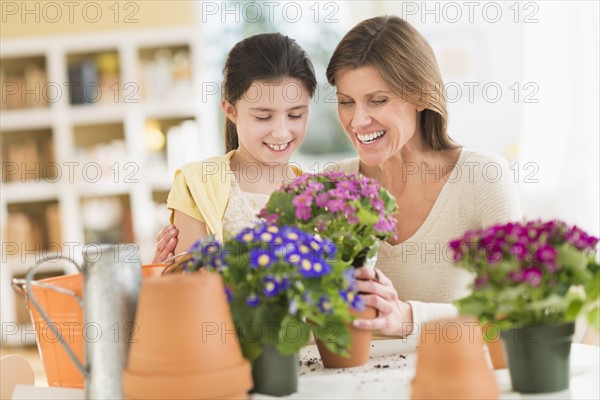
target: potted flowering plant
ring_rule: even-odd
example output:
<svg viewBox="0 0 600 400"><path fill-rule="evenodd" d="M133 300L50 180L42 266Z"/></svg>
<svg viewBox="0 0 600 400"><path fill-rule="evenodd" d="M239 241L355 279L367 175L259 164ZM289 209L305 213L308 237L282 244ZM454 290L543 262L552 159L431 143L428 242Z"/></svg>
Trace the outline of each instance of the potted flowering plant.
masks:
<svg viewBox="0 0 600 400"><path fill-rule="evenodd" d="M380 241L395 235L396 222L393 216L396 208L395 200L389 192L380 186L376 180L354 174L347 174L339 172L317 174L304 174L273 193L259 216L274 224L297 226L304 231L317 234L332 241L338 251L331 256L341 265L357 267L368 266L373 268ZM370 331L358 330L350 325L349 330L352 335L350 353L343 357L331 353L331 346L324 346L317 336L317 344L325 367L350 367L365 364L368 360L371 336ZM374 318L376 313L372 307L368 307L360 314L355 314L362 318Z"/></svg>
<svg viewBox="0 0 600 400"><path fill-rule="evenodd" d="M456 303L461 313L474 315L483 323L491 323L499 328L506 347L513 388L520 392L545 392L562 390L568 387L570 345L576 317L582 313L586 314L591 325L599 328L600 267L594 253L599 240L576 227L571 227L563 222L554 220L501 224L477 231L469 231L449 244L455 261L461 266L475 274L472 293Z"/></svg>
<svg viewBox="0 0 600 400"><path fill-rule="evenodd" d="M331 240L337 247L336 259L359 268L372 261L376 255L381 240L385 240L395 235L396 221L393 215L396 209L396 202L392 195L374 179L354 174L347 174L340 171L320 174L304 174L288 184L284 184L280 190L274 192L260 215L271 223L296 226L308 232L314 232Z"/></svg>
<svg viewBox="0 0 600 400"><path fill-rule="evenodd" d="M272 395L286 395L296 391L298 362L297 353L300 348L308 343L311 331L333 352L345 355L349 342L347 324L353 319L349 309L361 310L364 306L355 289L352 268L330 257L337 251L335 245L329 240L293 227L272 225L262 223L243 230L222 244L212 239L197 242L189 250L189 258L170 271L196 271L203 269L219 273L224 280L232 314L245 358L253 360L254 391ZM313 321L314 325L307 325L306 319Z"/></svg>

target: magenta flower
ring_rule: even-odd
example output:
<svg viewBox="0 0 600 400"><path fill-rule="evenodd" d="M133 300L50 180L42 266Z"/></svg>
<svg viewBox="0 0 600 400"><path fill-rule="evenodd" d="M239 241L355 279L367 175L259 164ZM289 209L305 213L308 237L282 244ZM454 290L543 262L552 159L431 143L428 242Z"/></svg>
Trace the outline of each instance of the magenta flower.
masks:
<svg viewBox="0 0 600 400"><path fill-rule="evenodd" d="M535 267L531 267L524 270L523 269L522 276L522 280L525 282L529 283L531 286L536 287L541 283L542 277L542 272L539 268Z"/></svg>

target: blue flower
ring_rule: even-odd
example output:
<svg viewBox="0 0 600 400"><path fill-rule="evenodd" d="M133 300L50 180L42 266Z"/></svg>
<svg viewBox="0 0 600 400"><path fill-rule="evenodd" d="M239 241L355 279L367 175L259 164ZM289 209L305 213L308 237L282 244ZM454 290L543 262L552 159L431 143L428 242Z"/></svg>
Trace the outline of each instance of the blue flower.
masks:
<svg viewBox="0 0 600 400"><path fill-rule="evenodd" d="M237 236L236 235L236 240L247 244L250 243L254 240L255 236L254 232L252 228L246 228L239 232Z"/></svg>
<svg viewBox="0 0 600 400"><path fill-rule="evenodd" d="M360 311L364 310L365 305L361 297L356 294L353 290L340 290L340 294L345 301L354 309L358 311Z"/></svg>
<svg viewBox="0 0 600 400"><path fill-rule="evenodd" d="M264 288L263 290L264 294L268 297L273 297L277 295L278 294L280 290L280 286L276 279L273 276L269 275L263 279L264 284Z"/></svg>
<svg viewBox="0 0 600 400"><path fill-rule="evenodd" d="M332 270L331 265L319 258L317 258L313 261L307 258L302 258L298 266L300 274L307 278L314 278L329 274Z"/></svg>
<svg viewBox="0 0 600 400"><path fill-rule="evenodd" d="M290 301L288 310L289 312L289 314L294 315L296 314L298 310L298 306L297 302L295 298L292 298Z"/></svg>
<svg viewBox="0 0 600 400"><path fill-rule="evenodd" d="M324 313L328 314L332 314L333 312L332 306L329 300L326 296L322 296L319 301L318 303L318 307L321 312Z"/></svg>
<svg viewBox="0 0 600 400"><path fill-rule="evenodd" d="M228 303L230 303L233 297L233 295L230 289L226 286L225 287L225 292Z"/></svg>
<svg viewBox="0 0 600 400"><path fill-rule="evenodd" d="M252 293L247 297L246 302L248 306L253 307L257 306L260 302L260 299L257 293Z"/></svg>
<svg viewBox="0 0 600 400"><path fill-rule="evenodd" d="M255 269L260 267L261 268L269 268L275 260L272 254L268 250L260 249L252 249L249 254L250 260L250 264L251 268Z"/></svg>

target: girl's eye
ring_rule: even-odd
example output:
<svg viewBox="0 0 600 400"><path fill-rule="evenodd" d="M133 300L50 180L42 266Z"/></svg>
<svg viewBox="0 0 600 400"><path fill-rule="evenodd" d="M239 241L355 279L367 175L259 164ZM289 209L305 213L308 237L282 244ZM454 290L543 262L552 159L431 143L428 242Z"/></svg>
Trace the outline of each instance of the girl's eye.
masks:
<svg viewBox="0 0 600 400"><path fill-rule="evenodd" d="M260 121L265 121L270 119L271 117L269 116L265 117L261 117L257 116L255 118Z"/></svg>
<svg viewBox="0 0 600 400"><path fill-rule="evenodd" d="M387 101L387 99L380 99L376 100L372 100L372 104L376 106L379 106L385 104Z"/></svg>
<svg viewBox="0 0 600 400"><path fill-rule="evenodd" d="M303 114L299 114L301 115L288 115L289 118L294 119L298 119L302 118Z"/></svg>

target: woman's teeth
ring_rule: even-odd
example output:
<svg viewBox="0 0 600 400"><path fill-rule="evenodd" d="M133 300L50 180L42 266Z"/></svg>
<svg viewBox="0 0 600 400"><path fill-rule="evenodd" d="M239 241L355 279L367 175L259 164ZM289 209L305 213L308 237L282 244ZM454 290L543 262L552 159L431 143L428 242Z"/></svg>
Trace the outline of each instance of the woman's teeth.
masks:
<svg viewBox="0 0 600 400"><path fill-rule="evenodd" d="M275 151L282 151L286 150L291 142L290 142L283 144L279 145L275 144L266 144L268 147Z"/></svg>
<svg viewBox="0 0 600 400"><path fill-rule="evenodd" d="M363 134L365 135L357 134L357 136L358 140L362 143L367 144L373 143L383 136L386 132L385 130L381 130L368 134Z"/></svg>

